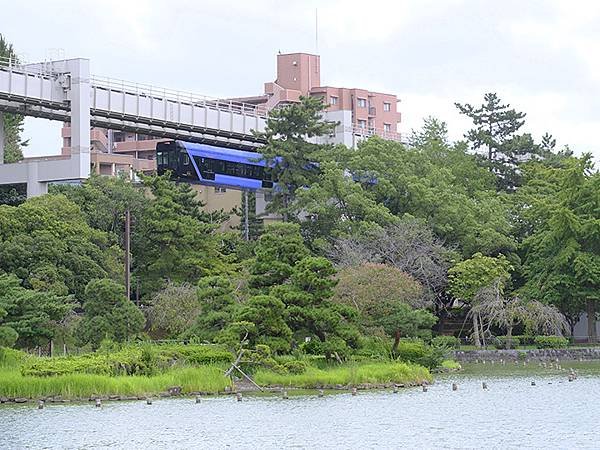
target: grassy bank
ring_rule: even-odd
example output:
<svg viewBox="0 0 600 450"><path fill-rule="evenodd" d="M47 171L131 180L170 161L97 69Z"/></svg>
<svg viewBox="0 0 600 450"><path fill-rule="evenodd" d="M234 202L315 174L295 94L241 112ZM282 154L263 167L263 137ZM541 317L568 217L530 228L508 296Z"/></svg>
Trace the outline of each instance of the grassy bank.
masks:
<svg viewBox="0 0 600 450"><path fill-rule="evenodd" d="M61 396L65 398L88 398L94 396L120 395L129 396L138 396L155 395L162 392L173 386L181 386L183 394L198 391L215 393L221 391L230 384L228 379L223 376L223 368L205 365L205 367L174 369L163 374L152 376L113 376L78 373L45 377L29 376L23 376L18 370L0 370L0 396L34 398L53 396Z"/></svg>
<svg viewBox="0 0 600 450"><path fill-rule="evenodd" d="M163 356L166 352L165 347L145 349L140 355L138 348L123 348L112 353L96 353L77 356L48 358L32 356L15 350L0 349L0 397L33 399L59 396L65 399L86 399L91 397L122 396L152 396L165 392L171 387L180 386L183 394L194 392L219 393L232 383L223 374L227 363L214 363L215 349L203 349L191 347L183 349L169 349L168 358ZM400 384L413 385L432 381L431 373L427 368L414 364L394 361L386 362L368 362L333 365L291 364L288 360L286 365L297 369L301 366L301 373L267 369L257 369L252 376L258 384L265 387L282 386L293 388L332 388L338 385L345 386ZM149 353L156 357L150 358Z"/></svg>
<svg viewBox="0 0 600 450"><path fill-rule="evenodd" d="M501 377L524 376L566 376L572 369L582 376L596 376L600 375L600 361L596 360L588 361L573 361L565 360L560 362L559 367L554 363L548 363L544 366L540 366L539 362L529 362L524 365L521 361L517 364L511 363L502 364L478 363L471 362L461 363L462 368L461 375L476 377Z"/></svg>
<svg viewBox="0 0 600 450"><path fill-rule="evenodd" d="M428 369L416 365L398 362L391 362L387 363L372 363L340 366L323 369L310 367L302 374L281 374L271 371L262 369L257 371L254 378L257 383L264 386L282 386L304 388L331 387L337 385L382 384L394 383L403 384L418 384L432 381L432 377Z"/></svg>

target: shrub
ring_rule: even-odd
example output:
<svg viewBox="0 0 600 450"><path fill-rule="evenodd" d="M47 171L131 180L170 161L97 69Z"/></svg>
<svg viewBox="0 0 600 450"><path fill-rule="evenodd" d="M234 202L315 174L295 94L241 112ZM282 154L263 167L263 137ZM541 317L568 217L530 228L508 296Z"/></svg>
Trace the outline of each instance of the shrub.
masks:
<svg viewBox="0 0 600 450"><path fill-rule="evenodd" d="M231 362L233 357L230 353L222 348L214 346L186 345L146 345L125 347L119 350L104 346L102 351L76 356L32 359L21 367L22 375L37 376L50 376L77 373L108 375L152 375L176 365L185 365L194 366L218 364Z"/></svg>
<svg viewBox="0 0 600 450"><path fill-rule="evenodd" d="M427 346L422 341L418 340L406 340L400 342L397 349L397 357L404 361L415 362L421 358L425 357L428 352Z"/></svg>
<svg viewBox="0 0 600 450"><path fill-rule="evenodd" d="M359 341L359 347L354 356L354 360L391 360L391 352L392 344L389 339L376 336L369 336L367 337L361 337Z"/></svg>
<svg viewBox="0 0 600 450"><path fill-rule="evenodd" d="M493 344L497 349L507 349L508 347L508 337L506 336L497 336ZM517 348L520 344L521 342L519 337L515 336L511 336L510 339L511 344L511 348Z"/></svg>
<svg viewBox="0 0 600 450"><path fill-rule="evenodd" d="M458 349L460 346L460 339L454 336L435 336L431 341L431 345L435 347L441 347L453 349Z"/></svg>
<svg viewBox="0 0 600 450"><path fill-rule="evenodd" d="M553 348L551 349L565 348L568 346L569 342L567 338L560 336L536 336L534 340L535 345L539 348Z"/></svg>
<svg viewBox="0 0 600 450"><path fill-rule="evenodd" d="M414 363L433 369L440 365L447 353L446 348L442 347L427 346L425 343L419 340L414 340L410 341L401 341L398 346L397 355L398 359Z"/></svg>
<svg viewBox="0 0 600 450"><path fill-rule="evenodd" d="M307 370L308 366L305 362L299 360L295 360L293 361L289 361L285 363L284 362L284 366L290 374L301 374L303 373Z"/></svg>
<svg viewBox="0 0 600 450"><path fill-rule="evenodd" d="M520 341L520 345L534 345L535 336L531 335L517 335L513 337L520 339L518 340Z"/></svg>

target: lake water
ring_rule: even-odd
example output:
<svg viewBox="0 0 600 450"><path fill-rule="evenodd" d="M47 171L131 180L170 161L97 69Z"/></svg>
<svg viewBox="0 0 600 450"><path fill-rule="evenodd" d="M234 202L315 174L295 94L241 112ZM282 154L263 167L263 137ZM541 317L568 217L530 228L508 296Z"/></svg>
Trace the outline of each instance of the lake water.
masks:
<svg viewBox="0 0 600 450"><path fill-rule="evenodd" d="M302 448L336 449L395 448L535 448L600 448L600 378L589 376L568 383L565 376L487 378L489 390L483 391L480 378L458 376L439 380L425 392L418 388L401 390L397 393L378 391L328 395L323 398L311 395L294 396L286 400L273 396L245 396L241 404L233 397L203 398L199 405L192 399L157 399L152 406L141 402L105 402L102 408L95 408L93 403L70 405L48 405L41 411L33 404L0 407L0 449L78 448L174 449L185 448L257 448L261 449ZM453 381L459 383L458 391L451 391Z"/></svg>

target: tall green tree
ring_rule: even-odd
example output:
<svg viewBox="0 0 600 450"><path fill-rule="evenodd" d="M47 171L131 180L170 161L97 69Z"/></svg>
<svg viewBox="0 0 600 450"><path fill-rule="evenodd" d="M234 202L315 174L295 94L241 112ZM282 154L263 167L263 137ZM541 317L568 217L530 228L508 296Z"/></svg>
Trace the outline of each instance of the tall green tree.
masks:
<svg viewBox="0 0 600 450"><path fill-rule="evenodd" d="M194 283L203 276L228 271L228 264L220 252L219 241L215 235L219 223L211 222L211 217L202 210L203 204L196 199L195 193L188 184L176 184L164 176L143 177L144 184L150 191L152 196L134 226L132 246L134 273L141 280L141 292L145 295L161 289L167 281Z"/></svg>
<svg viewBox="0 0 600 450"><path fill-rule="evenodd" d="M147 311L151 329L159 333L166 333L168 337L175 338L190 328L198 314L200 309L200 305L197 296L196 287L187 283L178 284L170 282L163 289L153 294L150 301Z"/></svg>
<svg viewBox="0 0 600 450"><path fill-rule="evenodd" d="M3 159L5 163L14 163L23 159L22 147L26 147L29 141L22 141L21 136L24 120L23 116L7 113L2 113L3 124L5 135L5 143ZM0 65L6 65L9 58L13 60L13 63L18 61L13 46L0 33Z"/></svg>
<svg viewBox="0 0 600 450"><path fill-rule="evenodd" d="M597 343L596 324L597 305L600 289L600 175L592 170L591 156L588 154L579 159L572 159L564 169L547 169L543 174L546 178L545 184L552 183L559 187L554 195L535 205L543 219L533 223L530 233L523 241L525 286L522 291L526 297L544 301L556 305L567 317L572 327L579 317L579 311L586 310L588 318L588 341Z"/></svg>
<svg viewBox="0 0 600 450"><path fill-rule="evenodd" d="M268 345L271 350L276 353L280 353L290 351L292 339L292 332L286 321L286 317L285 304L279 299L270 295L258 295L251 298L241 306L235 317L236 319L233 326L239 323L248 322L254 324L254 333L249 336L251 345L259 344Z"/></svg>
<svg viewBox="0 0 600 450"><path fill-rule="evenodd" d="M60 295L72 294L79 300L83 298L85 287L93 278L104 277L121 280L123 275L121 251L109 234L90 227L78 206L62 195L48 195L30 199L16 207L0 205L0 269L13 274L21 279L24 287L47 291Z"/></svg>
<svg viewBox="0 0 600 450"><path fill-rule="evenodd" d="M344 268L338 272L337 278L339 282L335 288L334 301L354 307L359 311L360 322L364 330L370 334L377 334L380 330L394 340L391 352L395 353L402 337L415 337L421 331L426 330L430 331L437 318L423 308L426 304L420 283L407 274L395 267L382 264L365 263L358 266Z"/></svg>
<svg viewBox="0 0 600 450"><path fill-rule="evenodd" d="M336 281L333 277L335 270L331 262L323 257L308 257L303 259L296 264L287 283L274 287L271 291L271 295L281 300L286 305L287 322L294 335L296 342L302 342L306 337L314 341L313 351L325 354L330 357L348 354L350 348L354 348L358 345L357 312L353 307L333 302L332 298Z"/></svg>
<svg viewBox="0 0 600 450"><path fill-rule="evenodd" d="M184 333L187 336L193 336L205 341L212 342L219 334L224 329L234 320L238 312L239 304L235 296L234 287L229 278L222 276L210 276L201 278L198 284L196 293L199 309L196 314L193 326Z"/></svg>
<svg viewBox="0 0 600 450"><path fill-rule="evenodd" d="M141 218L148 200L144 195L143 189L135 185L125 176L109 177L93 174L80 185L59 184L50 186L50 192L63 194L72 201L79 206L90 226L96 229L110 233L116 237L123 247L125 222L125 211L129 210L134 225Z"/></svg>
<svg viewBox="0 0 600 450"><path fill-rule="evenodd" d="M107 339L117 342L124 342L132 336L142 331L145 323L144 315L125 295L125 287L109 279L98 279L92 281L86 286L85 295L85 301L83 305L83 318L77 326L76 333L80 344L91 344L92 348L98 348L103 339Z"/></svg>
<svg viewBox="0 0 600 450"><path fill-rule="evenodd" d="M449 290L452 295L474 307L478 299L478 295L482 290L490 287L496 285L501 294L510 278L510 272L512 268L508 260L502 255L496 258L485 256L480 253L476 253L472 258L459 262L449 270ZM473 337L476 346L481 347L481 337L480 332L481 328L480 319L478 314L471 314L473 321Z"/></svg>
<svg viewBox="0 0 600 450"><path fill-rule="evenodd" d="M468 104L454 103L459 111L473 121L474 128L468 131L465 136L475 151L484 149L486 157L486 164L497 177L497 185L499 190L511 192L521 184L519 169L520 163L541 156L540 147L534 143L530 134L516 134L524 124L525 113L520 112L503 103L496 93L485 93L484 102L479 107Z"/></svg>
<svg viewBox="0 0 600 450"><path fill-rule="evenodd" d="M16 343L19 347L28 348L47 345L57 333L60 323L74 308L72 296L61 296L45 291L39 291L23 288L19 279L13 275L0 274L0 345L11 346Z"/></svg>
<svg viewBox="0 0 600 450"><path fill-rule="evenodd" d="M269 114L264 132L256 133L266 140L266 145L260 149L264 158L272 168L272 178L278 183L277 188L273 190L273 198L268 206L268 210L282 215L285 221L295 216L297 212L290 209L298 188L310 186L320 171L316 164L331 146L311 142L316 138L330 134L334 129L335 123L323 121L321 115L326 106L319 97L301 97L299 103L276 109Z"/></svg>
<svg viewBox="0 0 600 450"><path fill-rule="evenodd" d="M487 255L510 254L517 248L511 234L508 203L503 195L498 195L495 190L493 174L479 166L474 156L469 154L463 145L448 147L436 141L422 148L407 148L399 143L372 138L363 143L353 152L349 162L348 170L359 179L364 190L370 193L377 204L385 206L393 214L399 216L406 214L424 220L437 236L451 247L455 245L465 258L479 251Z"/></svg>
<svg viewBox="0 0 600 450"><path fill-rule="evenodd" d="M249 286L258 293L268 293L271 287L284 283L291 275L297 262L309 255L309 251L305 245L301 235L299 225L290 223L274 223L265 227L265 233L260 237L254 250L255 257L250 264L250 275Z"/></svg>
<svg viewBox="0 0 600 450"><path fill-rule="evenodd" d="M424 119L422 128L419 130L412 130L412 131L409 137L409 146L417 148L421 148L421 149L434 146L448 147L449 143L447 126L446 122L440 120L432 116L430 116Z"/></svg>

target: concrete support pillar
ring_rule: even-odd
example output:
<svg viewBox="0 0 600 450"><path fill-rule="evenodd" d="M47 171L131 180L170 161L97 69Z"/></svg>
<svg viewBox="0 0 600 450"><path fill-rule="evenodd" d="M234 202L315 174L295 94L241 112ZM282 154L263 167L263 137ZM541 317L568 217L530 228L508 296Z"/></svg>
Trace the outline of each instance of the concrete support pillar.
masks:
<svg viewBox="0 0 600 450"><path fill-rule="evenodd" d="M0 164L4 164L5 144L5 139L4 120L3 114L1 111L0 113Z"/></svg>
<svg viewBox="0 0 600 450"><path fill-rule="evenodd" d="M29 198L46 194L48 191L47 182L38 182L38 168L39 162L27 162L27 198Z"/></svg>
<svg viewBox="0 0 600 450"><path fill-rule="evenodd" d="M79 175L80 178L88 178L90 173L91 166L90 149L90 82L89 59L74 59L67 61L67 66L71 76L70 96L71 114L71 148L72 158L78 159Z"/></svg>

